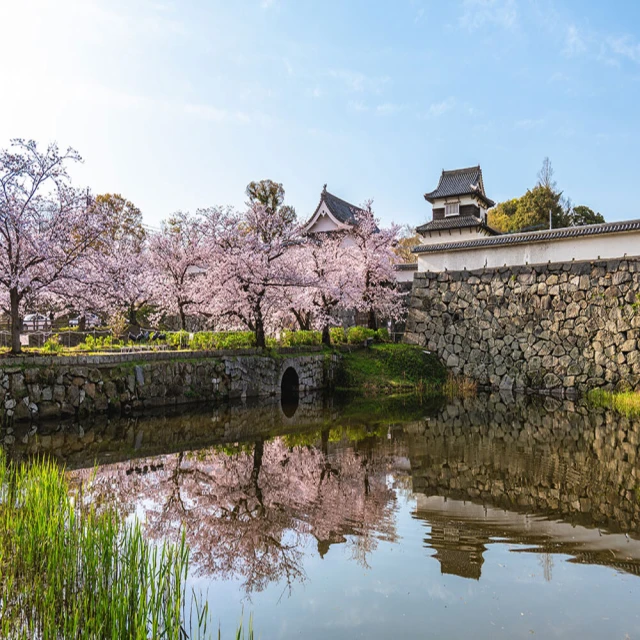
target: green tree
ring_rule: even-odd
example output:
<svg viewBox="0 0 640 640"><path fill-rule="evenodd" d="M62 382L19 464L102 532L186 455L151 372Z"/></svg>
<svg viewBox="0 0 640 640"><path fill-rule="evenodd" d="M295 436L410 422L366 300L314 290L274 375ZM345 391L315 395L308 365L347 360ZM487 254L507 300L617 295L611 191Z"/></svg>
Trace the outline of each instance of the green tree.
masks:
<svg viewBox="0 0 640 640"><path fill-rule="evenodd" d="M284 226L294 224L296 220L296 209L288 205L284 205L285 191L281 183L277 183L269 179L250 182L246 188L246 194L249 199L248 206L253 206L257 204L264 206L267 212L281 220Z"/></svg>
<svg viewBox="0 0 640 640"><path fill-rule="evenodd" d="M603 215L595 212L587 206L583 205L580 205L573 208L570 214L571 222L571 226L582 226L586 225L604 223L605 220Z"/></svg>
<svg viewBox="0 0 640 640"><path fill-rule="evenodd" d="M568 226L569 222L562 199L562 193L549 186L540 184L528 191L520 198L513 222L516 229L523 229L533 227L540 227L544 228L549 226L549 218L551 213L552 228L559 228Z"/></svg>
<svg viewBox="0 0 640 640"><path fill-rule="evenodd" d="M499 231L506 232L513 231L513 220L517 210L520 199L519 197L499 203L488 212L488 225Z"/></svg>
<svg viewBox="0 0 640 640"><path fill-rule="evenodd" d="M120 194L108 194L98 195L95 200L95 206L101 208L103 213L107 213L110 222L107 237L113 241L117 241L127 238L134 241L137 245L142 246L146 237L146 233L143 224L142 214L139 208Z"/></svg>
<svg viewBox="0 0 640 640"><path fill-rule="evenodd" d="M489 212L488 221L491 226L502 232L515 232L532 229L540 229L549 228L550 215L552 228L560 228L572 225L572 209L570 201L563 197L563 193L557 189L557 184L554 178L554 171L549 158L545 158L539 174L536 186L529 190L521 197L500 203Z"/></svg>
<svg viewBox="0 0 640 640"><path fill-rule="evenodd" d="M399 238L393 249L400 262L405 263L416 263L416 255L411 251L413 247L422 244L422 238L416 233L411 225L407 224L402 227Z"/></svg>

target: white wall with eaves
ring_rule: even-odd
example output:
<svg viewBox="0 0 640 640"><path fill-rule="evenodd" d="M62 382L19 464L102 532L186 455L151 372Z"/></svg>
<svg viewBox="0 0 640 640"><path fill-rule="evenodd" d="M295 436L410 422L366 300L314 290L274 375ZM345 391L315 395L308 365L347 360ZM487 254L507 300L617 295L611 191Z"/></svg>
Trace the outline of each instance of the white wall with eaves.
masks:
<svg viewBox="0 0 640 640"><path fill-rule="evenodd" d="M430 271L435 272L465 270L534 264L544 264L550 262L564 262L605 259L614 259L640 255L640 230L626 232L558 239L545 242L531 242L515 245L506 245L490 247L481 247L422 253L418 254L418 272Z"/></svg>

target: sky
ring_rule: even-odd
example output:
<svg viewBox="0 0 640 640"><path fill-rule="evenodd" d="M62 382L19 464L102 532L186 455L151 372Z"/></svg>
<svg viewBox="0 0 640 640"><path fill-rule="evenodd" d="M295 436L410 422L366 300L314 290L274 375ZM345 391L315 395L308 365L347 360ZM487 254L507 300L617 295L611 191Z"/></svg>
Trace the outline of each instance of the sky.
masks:
<svg viewBox="0 0 640 640"><path fill-rule="evenodd" d="M17 136L76 148L85 162L73 170L74 183L100 193L117 191L135 203L153 227L173 212L215 205L243 206L247 182L268 177L284 184L287 200L304 220L315 210L324 183L331 192L357 205L371 198L382 223L418 225L430 218L430 208L422 195L436 187L441 170L481 164L487 195L497 201L520 196L533 185L545 155L551 158L558 186L576 204L586 204L612 220L640 218L636 190L640 153L640 3L635 0L447 0L0 0L0 53L3 67L0 94L0 148Z"/></svg>

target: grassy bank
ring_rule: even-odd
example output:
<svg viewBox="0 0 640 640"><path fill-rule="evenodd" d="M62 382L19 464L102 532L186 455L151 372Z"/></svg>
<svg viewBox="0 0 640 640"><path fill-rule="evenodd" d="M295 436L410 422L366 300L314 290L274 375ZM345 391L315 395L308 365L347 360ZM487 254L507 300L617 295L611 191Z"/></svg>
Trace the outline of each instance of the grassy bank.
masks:
<svg viewBox="0 0 640 640"><path fill-rule="evenodd" d="M440 389L447 381L446 369L435 355L428 353L420 347L401 344L377 344L365 349L343 354L343 371L337 383L340 388L370 391L398 391Z"/></svg>
<svg viewBox="0 0 640 640"><path fill-rule="evenodd" d="M107 638L141 640L181 640L187 637L213 637L207 630L208 613L205 605L198 611L186 611L185 587L190 555L183 539L180 544L152 545L144 539L139 524L125 524L113 509L106 508L98 513L93 508L81 507L81 496L73 500L63 473L54 463L42 462L14 467L0 453L0 637L13 640L30 640L35 637L50 640L101 640Z"/></svg>
<svg viewBox="0 0 640 640"><path fill-rule="evenodd" d="M587 397L590 403L595 406L612 409L630 417L640 417L640 392L610 392L599 389L595 389L588 392Z"/></svg>

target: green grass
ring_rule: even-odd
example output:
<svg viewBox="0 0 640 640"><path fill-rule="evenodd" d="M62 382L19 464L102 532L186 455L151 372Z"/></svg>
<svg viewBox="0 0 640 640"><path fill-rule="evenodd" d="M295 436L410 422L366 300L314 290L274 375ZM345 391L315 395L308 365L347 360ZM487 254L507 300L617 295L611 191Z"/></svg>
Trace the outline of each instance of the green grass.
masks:
<svg viewBox="0 0 640 640"><path fill-rule="evenodd" d="M343 354L343 372L338 381L338 386L343 388L367 390L386 390L397 391L430 387L441 387L446 381L446 369L435 355L426 353L422 348L411 345L397 344L377 344L369 348Z"/></svg>
<svg viewBox="0 0 640 640"><path fill-rule="evenodd" d="M594 406L612 409L630 417L640 417L640 392L611 392L598 389L594 389L588 392L587 397L590 403Z"/></svg>
<svg viewBox="0 0 640 640"><path fill-rule="evenodd" d="M208 608L194 597L190 617L186 611L185 587L189 561L189 553L183 537L177 546L166 542L155 546L144 539L139 523L125 524L114 509L107 507L99 511L82 505L82 493L72 497L63 472L54 463L42 461L14 466L8 464L0 453L0 637L9 640L99 640L108 639L155 640L215 637L207 632Z"/></svg>

